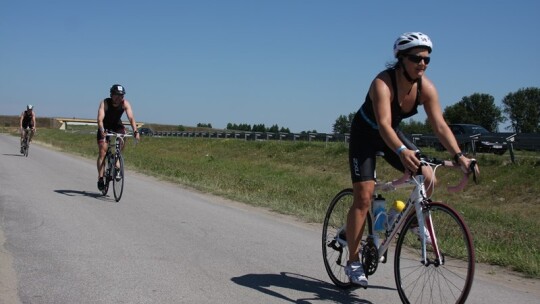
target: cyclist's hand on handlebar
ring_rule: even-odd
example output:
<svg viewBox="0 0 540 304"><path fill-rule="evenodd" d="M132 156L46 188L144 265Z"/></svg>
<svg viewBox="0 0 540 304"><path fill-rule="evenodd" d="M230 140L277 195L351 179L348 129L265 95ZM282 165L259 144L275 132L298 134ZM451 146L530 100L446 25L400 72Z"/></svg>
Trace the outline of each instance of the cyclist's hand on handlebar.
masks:
<svg viewBox="0 0 540 304"><path fill-rule="evenodd" d="M399 155L402 163L406 169L407 170L414 174L415 173L417 172L420 165L420 161L417 156L415 151L408 149L404 149Z"/></svg>
<svg viewBox="0 0 540 304"><path fill-rule="evenodd" d="M461 168L461 169L464 173L469 175L472 174L475 183L478 183L478 179L480 172L478 164L476 160L475 159L471 159L464 156L463 156L458 159L458 161Z"/></svg>

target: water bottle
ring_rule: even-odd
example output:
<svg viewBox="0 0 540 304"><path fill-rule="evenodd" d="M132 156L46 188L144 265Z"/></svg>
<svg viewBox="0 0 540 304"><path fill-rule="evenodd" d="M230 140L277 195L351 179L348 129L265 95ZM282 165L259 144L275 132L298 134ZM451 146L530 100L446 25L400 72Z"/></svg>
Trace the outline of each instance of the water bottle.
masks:
<svg viewBox="0 0 540 304"><path fill-rule="evenodd" d="M388 212L388 224L387 229L389 230L392 228L397 217L403 210L405 206L404 202L399 200L395 200L392 205L392 206Z"/></svg>
<svg viewBox="0 0 540 304"><path fill-rule="evenodd" d="M384 197L383 198L381 194L378 194L373 201L372 210L374 217L374 227L375 231L383 231L385 230L386 222L386 201Z"/></svg>

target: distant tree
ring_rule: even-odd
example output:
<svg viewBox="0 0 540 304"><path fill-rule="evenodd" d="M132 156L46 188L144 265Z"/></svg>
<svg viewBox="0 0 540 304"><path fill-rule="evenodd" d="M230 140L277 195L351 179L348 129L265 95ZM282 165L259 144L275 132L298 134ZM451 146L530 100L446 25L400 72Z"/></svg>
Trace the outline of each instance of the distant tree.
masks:
<svg viewBox="0 0 540 304"><path fill-rule="evenodd" d="M272 125L269 129L268 127L267 132L272 133L277 133L279 132L279 128L277 124Z"/></svg>
<svg viewBox="0 0 540 304"><path fill-rule="evenodd" d="M254 132L266 132L266 128L264 124L254 124L252 130Z"/></svg>
<svg viewBox="0 0 540 304"><path fill-rule="evenodd" d="M238 130L243 131L252 131L252 126L249 124L247 124L243 123L245 124L241 124L238 126Z"/></svg>
<svg viewBox="0 0 540 304"><path fill-rule="evenodd" d="M514 93L510 93L504 97L502 101L505 112L509 118L512 125L508 128L512 128L516 133L535 133L540 132L540 88L534 87L530 87L521 89Z"/></svg>
<svg viewBox="0 0 540 304"><path fill-rule="evenodd" d="M177 130L183 132L181 131L185 131L185 127L182 125L178 125Z"/></svg>
<svg viewBox="0 0 540 304"><path fill-rule="evenodd" d="M480 125L493 132L497 131L497 127L499 123L504 121L505 119L500 109L495 105L493 96L486 94L476 93L472 95L463 97L462 100L451 106L446 107L443 114L448 123L468 123Z"/></svg>
<svg viewBox="0 0 540 304"><path fill-rule="evenodd" d="M198 122L197 127L206 128L212 128L212 125L209 123L199 123Z"/></svg>
<svg viewBox="0 0 540 304"><path fill-rule="evenodd" d="M251 131L251 125L247 124L241 124L239 125L235 123L228 123L227 126L227 130L244 131Z"/></svg>
<svg viewBox="0 0 540 304"><path fill-rule="evenodd" d="M349 133L352 120L353 120L355 113L351 112L348 116L344 115L340 115L336 120L332 127L333 133L338 134L342 134Z"/></svg>
<svg viewBox="0 0 540 304"><path fill-rule="evenodd" d="M284 133L291 133L289 128L287 128L281 127L279 131L279 132Z"/></svg>
<svg viewBox="0 0 540 304"><path fill-rule="evenodd" d="M411 118L408 122L403 120L400 124L400 128L404 133L411 134L428 134L433 133L430 124L429 125L427 118L423 123L415 120Z"/></svg>

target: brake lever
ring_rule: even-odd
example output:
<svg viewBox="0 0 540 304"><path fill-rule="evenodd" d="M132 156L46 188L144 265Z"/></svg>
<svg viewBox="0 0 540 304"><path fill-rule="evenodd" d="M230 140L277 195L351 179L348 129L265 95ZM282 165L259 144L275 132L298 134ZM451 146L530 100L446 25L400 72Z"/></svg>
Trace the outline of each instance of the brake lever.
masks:
<svg viewBox="0 0 540 304"><path fill-rule="evenodd" d="M476 183L474 184L479 184L479 177L477 175L477 161L475 159L471 159L471 161L469 167L469 172L471 172L473 176L473 181Z"/></svg>

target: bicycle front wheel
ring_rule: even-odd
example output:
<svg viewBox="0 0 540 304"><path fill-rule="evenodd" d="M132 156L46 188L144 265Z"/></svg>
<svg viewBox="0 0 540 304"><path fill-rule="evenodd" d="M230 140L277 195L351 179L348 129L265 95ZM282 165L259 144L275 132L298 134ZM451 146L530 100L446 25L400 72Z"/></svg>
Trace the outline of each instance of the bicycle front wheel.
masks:
<svg viewBox="0 0 540 304"><path fill-rule="evenodd" d="M467 298L471 288L474 275L475 260L472 236L462 217L450 206L436 202L430 202L423 212L425 221L430 223L433 229L434 235L429 235L430 240L426 242L427 263L422 263L422 252L418 229L418 222L415 214L409 216L399 236L396 246L394 269L396 284L402 303L464 303ZM436 257L434 243L438 247L441 258Z"/></svg>
<svg viewBox="0 0 540 304"><path fill-rule="evenodd" d="M116 202L120 201L121 198L123 193L124 183L124 163L123 158L121 154L118 154L116 158L116 162L114 166L113 175L112 180L113 178L113 189L115 200Z"/></svg>
<svg viewBox="0 0 540 304"><path fill-rule="evenodd" d="M324 220L322 235L322 251L325 268L330 278L335 285L343 289L352 287L353 286L345 272L345 268L349 254L345 232L348 212L353 203L353 190L349 188L341 191L331 201ZM362 245L365 244L368 235L368 231L371 231L371 222L369 214L366 218L367 226L362 237Z"/></svg>
<svg viewBox="0 0 540 304"><path fill-rule="evenodd" d="M25 157L28 157L29 151L29 146L28 139L25 139L24 144L24 153Z"/></svg>

